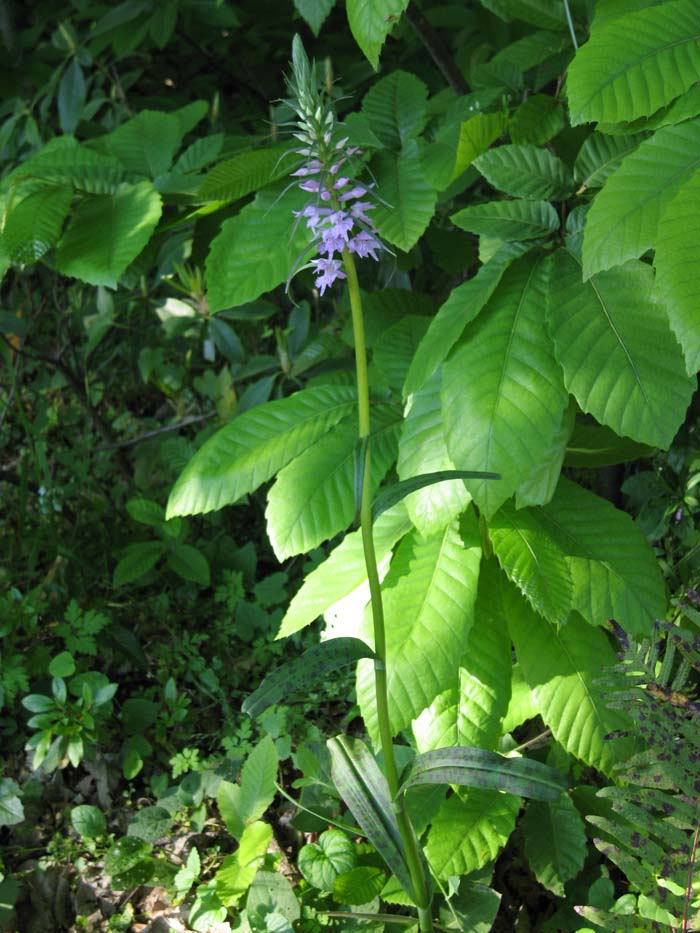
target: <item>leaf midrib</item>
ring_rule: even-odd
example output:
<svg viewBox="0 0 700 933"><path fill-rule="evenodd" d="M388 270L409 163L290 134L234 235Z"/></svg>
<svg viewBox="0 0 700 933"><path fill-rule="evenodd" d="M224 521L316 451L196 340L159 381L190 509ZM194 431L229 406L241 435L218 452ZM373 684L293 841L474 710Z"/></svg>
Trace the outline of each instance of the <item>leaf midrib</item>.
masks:
<svg viewBox="0 0 700 933"><path fill-rule="evenodd" d="M632 373L641 393L646 406L651 406L651 401L648 396L634 360L615 324L609 312L605 301L595 281L595 276L591 276L584 284L592 289L599 304L602 312L609 326L610 330L616 339L626 358ZM576 256L567 248L566 251L583 273L582 265Z"/></svg>
<svg viewBox="0 0 700 933"><path fill-rule="evenodd" d="M637 214L651 201L659 198L669 188L676 188L671 193L671 198L675 197L677 190L681 185L684 176L695 171L700 164L700 154L693 162L685 164L683 168L667 178L663 184L654 187L650 193L639 201L638 198L634 200L631 208L618 216L618 222L606 227L605 239L609 239L615 230L627 223L630 216ZM604 266L593 271L604 271L612 266ZM600 193L604 193L604 187Z"/></svg>
<svg viewBox="0 0 700 933"><path fill-rule="evenodd" d="M541 264L541 259L533 264L529 271L527 279L522 289L510 331L500 375L488 431L485 462L487 470L491 468L491 451L495 430L494 426L502 399L502 389L508 364L518 320L524 304L525 298L529 291L531 280Z"/></svg>
<svg viewBox="0 0 700 933"><path fill-rule="evenodd" d="M700 42L700 32L699 34L689 37L683 38L654 49L637 59L632 64L622 68L612 74L603 84L599 85L596 91L591 94L579 108L579 114L583 114L590 103L596 96L601 95L616 81L623 75L629 72L634 68L642 67L642 63L648 59L661 54L674 48L683 45L694 42Z"/></svg>

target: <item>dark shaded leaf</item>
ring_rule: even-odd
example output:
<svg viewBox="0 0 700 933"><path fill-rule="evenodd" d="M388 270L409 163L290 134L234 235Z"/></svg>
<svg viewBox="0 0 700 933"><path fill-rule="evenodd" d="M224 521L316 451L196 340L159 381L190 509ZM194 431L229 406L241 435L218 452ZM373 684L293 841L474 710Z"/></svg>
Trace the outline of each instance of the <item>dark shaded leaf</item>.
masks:
<svg viewBox="0 0 700 933"><path fill-rule="evenodd" d="M310 686L322 680L327 673L355 663L359 658L374 657L373 651L358 638L341 637L324 642L309 649L300 657L289 662L267 675L260 686L243 702L242 711L253 717L258 716L272 705L284 698L288 701L292 695L298 692L306 693Z"/></svg>

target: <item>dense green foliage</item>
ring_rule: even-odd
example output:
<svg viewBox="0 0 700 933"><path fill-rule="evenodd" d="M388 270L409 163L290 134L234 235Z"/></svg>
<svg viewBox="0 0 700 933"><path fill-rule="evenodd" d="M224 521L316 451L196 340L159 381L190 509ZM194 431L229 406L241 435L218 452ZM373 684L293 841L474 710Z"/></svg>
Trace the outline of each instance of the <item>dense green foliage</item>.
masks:
<svg viewBox="0 0 700 933"><path fill-rule="evenodd" d="M697 374L700 369L700 17L695 0L480 0L471 4L397 0L266 0L253 4L195 0L13 4L0 6L4 47L0 198L1 341L5 393L0 406L3 563L0 567L0 923L32 933L46 923L42 889L56 930L126 930L153 910L113 892L159 889L192 930L428 929L691 930L698 917L698 720L700 533ZM285 75L294 94L321 95L374 200L379 260L356 259L361 293L349 276L320 293L312 271L313 231L294 217L310 200L288 176L300 163ZM365 538L371 514L387 644L380 646ZM89 876L93 900L57 884L63 867ZM369 352L368 382L356 382L353 355L360 345ZM294 73L289 62L295 32L317 59L316 76L295 45ZM377 669L386 676L387 714L378 703ZM371 428L356 425L366 389ZM424 874L432 893L426 908L415 877Z"/></svg>

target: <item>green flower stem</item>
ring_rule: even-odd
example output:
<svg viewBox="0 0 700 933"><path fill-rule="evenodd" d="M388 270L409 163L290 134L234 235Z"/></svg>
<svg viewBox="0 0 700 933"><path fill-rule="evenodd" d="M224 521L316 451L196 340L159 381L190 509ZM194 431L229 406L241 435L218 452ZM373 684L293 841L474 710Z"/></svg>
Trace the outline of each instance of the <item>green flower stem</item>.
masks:
<svg viewBox="0 0 700 933"><path fill-rule="evenodd" d="M366 448L360 510L360 522L365 562L369 583L376 655L378 659L375 663L375 692L380 738L387 780L391 797L395 804L395 813L412 882L415 902L418 906L420 931L432 931L433 927L427 882L417 840L407 811L403 795L399 795L399 782L393 745L389 714L386 663L386 637L382 598L372 531L372 500L369 389L362 303L356 269L352 254L346 248L343 252L343 262L346 274L350 301L354 338L358 403L358 434L360 441L366 440Z"/></svg>

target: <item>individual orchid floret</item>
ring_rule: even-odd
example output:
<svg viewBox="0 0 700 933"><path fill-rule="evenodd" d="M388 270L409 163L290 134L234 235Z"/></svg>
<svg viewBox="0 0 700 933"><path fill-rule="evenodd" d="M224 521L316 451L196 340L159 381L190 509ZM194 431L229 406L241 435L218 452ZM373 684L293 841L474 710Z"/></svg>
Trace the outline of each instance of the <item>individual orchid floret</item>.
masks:
<svg viewBox="0 0 700 933"><path fill-rule="evenodd" d="M375 250L381 249L381 243L377 238L367 231L361 231L348 242L348 248L351 253L356 253L361 259L369 256L376 261L378 257Z"/></svg>
<svg viewBox="0 0 700 933"><path fill-rule="evenodd" d="M322 296L326 288L331 285L338 279L345 279L346 275L342 270L342 264L340 260L334 259L321 259L312 260L312 265L318 275L316 282Z"/></svg>

